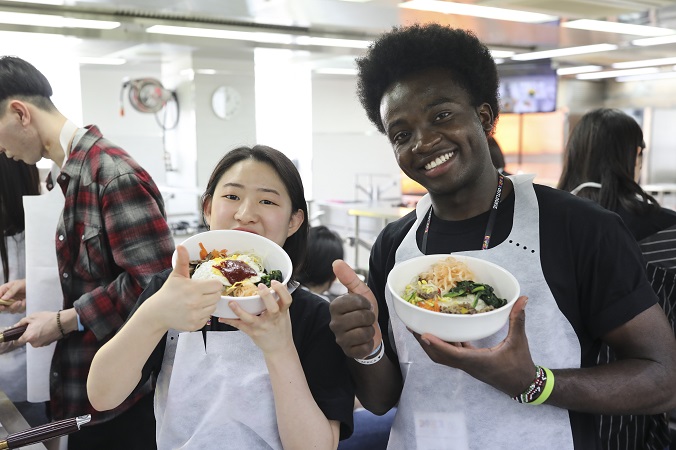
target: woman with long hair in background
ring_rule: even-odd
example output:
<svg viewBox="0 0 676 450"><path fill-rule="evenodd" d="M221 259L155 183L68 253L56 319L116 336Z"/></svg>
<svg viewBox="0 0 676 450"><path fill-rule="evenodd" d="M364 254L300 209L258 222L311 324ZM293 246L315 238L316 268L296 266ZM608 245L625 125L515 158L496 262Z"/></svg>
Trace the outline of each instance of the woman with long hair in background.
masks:
<svg viewBox="0 0 676 450"><path fill-rule="evenodd" d="M0 157L0 305L0 329L10 327L18 322L25 314L26 302L25 298L8 298L7 292L14 283L23 283L25 278L25 221L23 203L23 195L40 195L40 182L37 166L10 159L3 153ZM27 403L26 360L26 346L16 346L11 342L0 345L0 389L7 394L27 421L33 426L47 422L45 403Z"/></svg>
<svg viewBox="0 0 676 450"><path fill-rule="evenodd" d="M623 220L638 242L676 224L676 212L662 207L652 196L645 192L639 184L644 152L646 147L641 127L632 117L618 109L602 108L586 113L572 131L566 147L564 166L558 188L594 201L606 209L616 212ZM667 414L648 416L635 415L627 416L597 416L602 444L606 450L667 448L670 440ZM596 361L600 364L612 361L617 358L607 345L603 343ZM666 308L661 295L660 302L674 329L675 316L670 308Z"/></svg>
<svg viewBox="0 0 676 450"><path fill-rule="evenodd" d="M676 223L676 212L661 207L653 197L644 191L638 183L640 177L645 144L641 127L632 117L618 109L602 108L587 112L574 128L566 145L564 165L558 188L571 192L580 197L591 199L603 207L619 214L638 242L639 241Z"/></svg>

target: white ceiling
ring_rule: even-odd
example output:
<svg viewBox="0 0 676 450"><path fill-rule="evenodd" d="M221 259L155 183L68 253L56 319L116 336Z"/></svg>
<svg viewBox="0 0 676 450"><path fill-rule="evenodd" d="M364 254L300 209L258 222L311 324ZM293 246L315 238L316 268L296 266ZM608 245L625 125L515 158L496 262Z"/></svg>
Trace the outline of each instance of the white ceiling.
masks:
<svg viewBox="0 0 676 450"><path fill-rule="evenodd" d="M557 65L592 64L608 65L614 62L676 56L676 43L645 48L630 45L635 36L569 29L553 24L530 24L415 11L399 8L399 0L373 0L361 3L335 0L78 0L53 6L0 0L0 10L19 12L37 12L83 18L99 18L124 22L121 28L113 30L94 30L70 29L63 34L80 38L76 46L79 54L86 56L122 56L129 60L130 64L169 58L188 47L199 56L214 57L250 52L255 43L202 38L177 37L146 34L144 28L156 24L181 25L275 32L288 32L293 34L369 40L396 25L432 21L474 30L481 39L490 46L511 48L521 52L609 42L620 45L620 49L610 52L557 59ZM676 29L676 2L663 0L634 1L630 0L470 0L465 3L546 13L561 17L562 21L584 18L618 21ZM348 61L363 50L313 47L319 59L332 59ZM14 25L0 25L0 30L52 33L61 33L59 29L47 27L25 27ZM0 38L0 53L3 47L5 39Z"/></svg>

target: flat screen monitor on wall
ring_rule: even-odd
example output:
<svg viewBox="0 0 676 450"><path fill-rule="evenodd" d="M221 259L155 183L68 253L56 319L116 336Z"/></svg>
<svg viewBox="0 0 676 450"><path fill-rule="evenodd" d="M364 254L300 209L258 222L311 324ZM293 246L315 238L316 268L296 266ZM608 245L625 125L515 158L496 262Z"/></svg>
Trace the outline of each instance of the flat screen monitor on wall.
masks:
<svg viewBox="0 0 676 450"><path fill-rule="evenodd" d="M505 64L498 67L500 78L499 88L501 113L527 113L550 112L556 110L557 85L558 81L556 71L551 68L551 63L545 64Z"/></svg>

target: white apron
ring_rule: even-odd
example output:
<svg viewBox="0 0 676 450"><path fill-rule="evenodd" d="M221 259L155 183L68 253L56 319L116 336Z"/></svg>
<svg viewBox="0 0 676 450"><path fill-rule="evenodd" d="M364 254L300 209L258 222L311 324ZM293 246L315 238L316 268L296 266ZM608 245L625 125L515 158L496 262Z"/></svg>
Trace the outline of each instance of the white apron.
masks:
<svg viewBox="0 0 676 450"><path fill-rule="evenodd" d="M282 449L277 424L272 390L268 372L262 352L245 333L238 331L207 331L206 349L202 332L180 332L170 329L167 339L164 357L155 393L155 414L157 421L157 441L159 450L191 449L195 450L216 449Z"/></svg>
<svg viewBox="0 0 676 450"><path fill-rule="evenodd" d="M388 448L397 450L468 449L573 449L573 442L568 411L548 405L535 406L518 403L502 392L477 380L463 372L433 362L394 312L391 295L387 291L386 296L401 369L405 379L405 383L391 432ZM495 262L508 270L519 280L522 295L529 296L526 312L526 331L534 363L553 369L580 367L579 341L571 325L560 311L545 281L540 262L539 245L539 213L536 196L532 183L533 175L510 177L514 184L515 200L513 226L509 236L505 241L491 249L457 253ZM417 219L397 250L394 264L422 255L416 244L416 232L432 202L426 194L417 205ZM486 348L496 345L506 337L508 329L507 324L497 334L472 343L476 346Z"/></svg>
<svg viewBox="0 0 676 450"><path fill-rule="evenodd" d="M22 346L0 356L0 388L12 402L25 402L27 398L26 375L26 348ZM25 278L25 231L6 238L8 258L9 281ZM25 316L25 313L1 313L0 318L0 330L8 328L14 325ZM3 264L0 260L0 283L4 282L2 275Z"/></svg>
<svg viewBox="0 0 676 450"><path fill-rule="evenodd" d="M53 188L45 194L36 196L24 196L23 201L25 217L26 247L26 315L42 311L57 311L63 308L63 297L57 262L55 242L56 228L64 207L65 199L61 188L56 181L57 168L52 171ZM33 402L49 401L49 378L51 362L56 343L52 343L48 346L37 348L27 345L27 369L28 401Z"/></svg>

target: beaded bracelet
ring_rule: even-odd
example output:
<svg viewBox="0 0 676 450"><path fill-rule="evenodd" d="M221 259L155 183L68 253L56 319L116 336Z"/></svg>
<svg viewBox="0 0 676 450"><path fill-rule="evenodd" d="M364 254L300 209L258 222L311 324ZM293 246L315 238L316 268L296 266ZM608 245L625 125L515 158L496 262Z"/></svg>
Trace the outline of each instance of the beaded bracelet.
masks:
<svg viewBox="0 0 676 450"><path fill-rule="evenodd" d="M536 399L531 402L532 405L538 405L544 403L550 396L553 390L554 384L554 375L550 369L542 367L545 372L545 385L540 395Z"/></svg>
<svg viewBox="0 0 676 450"><path fill-rule="evenodd" d="M65 333L61 322L60 317L61 310L59 310L56 315L56 320L58 328L61 334L62 338L64 338L66 337L66 333Z"/></svg>
<svg viewBox="0 0 676 450"><path fill-rule="evenodd" d="M381 360L384 355L385 351L382 339L378 347L369 355L363 359L354 358L356 362L357 362L363 365L371 365L376 363Z"/></svg>
<svg viewBox="0 0 676 450"><path fill-rule="evenodd" d="M531 384L522 394L512 397L516 402L535 405L543 404L548 398L553 390L554 382L554 377L552 372L548 369L540 366L536 366L536 373L534 381Z"/></svg>

